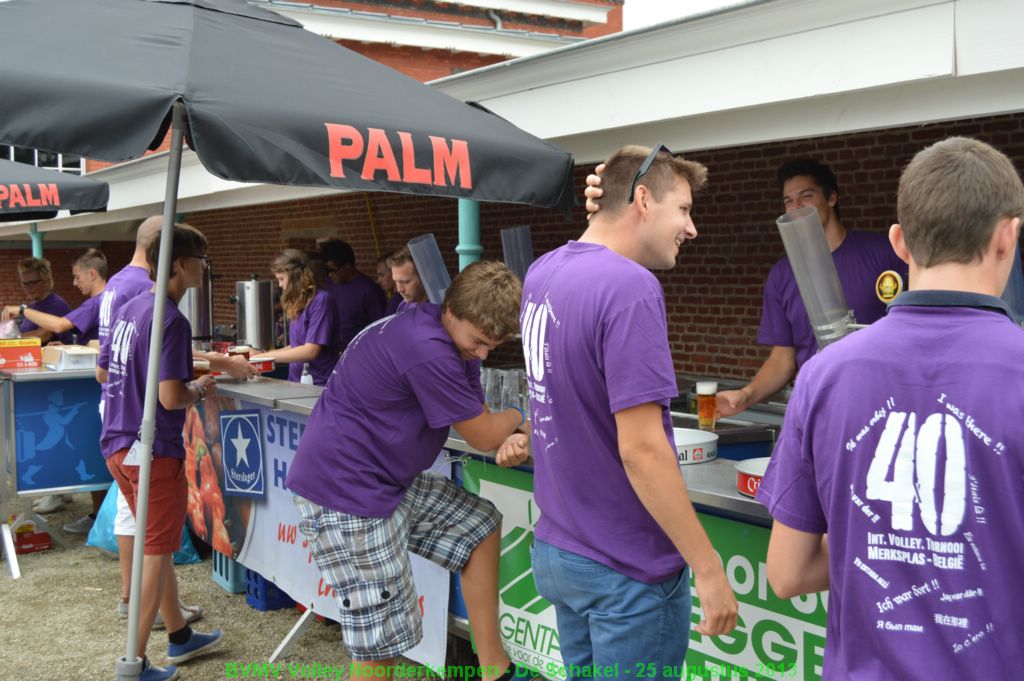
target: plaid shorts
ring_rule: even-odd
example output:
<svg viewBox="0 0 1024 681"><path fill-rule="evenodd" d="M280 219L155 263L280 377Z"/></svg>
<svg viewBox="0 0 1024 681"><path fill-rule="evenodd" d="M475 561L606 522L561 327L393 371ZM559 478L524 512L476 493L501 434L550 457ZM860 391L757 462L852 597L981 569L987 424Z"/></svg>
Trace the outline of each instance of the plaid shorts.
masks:
<svg viewBox="0 0 1024 681"><path fill-rule="evenodd" d="M342 635L351 657L357 660L386 660L397 656L416 646L422 640L422 625L408 552L415 553L453 572L463 568L473 549L500 526L501 516L493 504L456 486L451 480L432 473L423 473L417 477L392 515L384 518L356 516L324 508L297 495L293 498L301 516L299 531L309 542L313 557L322 576L333 587L339 608Z"/></svg>

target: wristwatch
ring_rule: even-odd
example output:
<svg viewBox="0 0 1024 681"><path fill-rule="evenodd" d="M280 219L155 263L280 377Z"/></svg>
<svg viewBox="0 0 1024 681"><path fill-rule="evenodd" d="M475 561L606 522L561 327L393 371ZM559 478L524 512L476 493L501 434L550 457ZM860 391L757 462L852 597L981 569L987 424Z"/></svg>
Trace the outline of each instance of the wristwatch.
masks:
<svg viewBox="0 0 1024 681"><path fill-rule="evenodd" d="M203 384L197 381L194 381L193 384L196 388L199 394L197 402L202 401L205 397L207 393L207 387Z"/></svg>
<svg viewBox="0 0 1024 681"><path fill-rule="evenodd" d="M28 306L26 303L22 303L19 307L19 317L24 317L25 313L25 311Z"/></svg>

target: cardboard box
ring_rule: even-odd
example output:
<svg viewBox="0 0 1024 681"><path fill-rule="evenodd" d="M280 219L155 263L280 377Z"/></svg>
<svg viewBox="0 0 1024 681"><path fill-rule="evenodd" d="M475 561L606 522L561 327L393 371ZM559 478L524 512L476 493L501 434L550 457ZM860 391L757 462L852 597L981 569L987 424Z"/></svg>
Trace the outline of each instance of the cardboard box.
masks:
<svg viewBox="0 0 1024 681"><path fill-rule="evenodd" d="M14 537L15 551L18 554L24 554L38 552L48 550L52 548L52 541L50 535L44 532L17 532Z"/></svg>
<svg viewBox="0 0 1024 681"><path fill-rule="evenodd" d="M71 345L51 345L42 348L42 364L48 368L60 371L67 370L90 369L95 368L99 352L91 347Z"/></svg>
<svg viewBox="0 0 1024 681"><path fill-rule="evenodd" d="M0 339L0 369L40 368L42 364L41 357L41 346L39 338L18 338L14 339Z"/></svg>

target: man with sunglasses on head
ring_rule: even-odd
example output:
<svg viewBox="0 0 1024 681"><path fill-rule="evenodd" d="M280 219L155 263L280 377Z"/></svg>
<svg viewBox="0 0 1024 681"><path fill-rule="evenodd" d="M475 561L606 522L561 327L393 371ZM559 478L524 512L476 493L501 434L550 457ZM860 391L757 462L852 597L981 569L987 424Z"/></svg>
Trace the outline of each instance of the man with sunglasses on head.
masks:
<svg viewBox="0 0 1024 681"><path fill-rule="evenodd" d="M530 391L535 497L541 512L535 531L532 568L539 593L555 605L561 650L567 678L584 677L617 666L622 677L642 668L645 678L678 679L685 660L691 625L690 569L694 573L703 616L695 630L706 636L726 634L736 625L738 606L718 557L696 516L677 462L668 404L678 393L669 342L663 290L651 270L672 270L684 242L698 235L692 217L693 193L706 185L706 167L659 148L624 146L605 163L603 206L581 237L539 258L527 271L520 320ZM526 449L526 435L512 435L505 448Z"/></svg>

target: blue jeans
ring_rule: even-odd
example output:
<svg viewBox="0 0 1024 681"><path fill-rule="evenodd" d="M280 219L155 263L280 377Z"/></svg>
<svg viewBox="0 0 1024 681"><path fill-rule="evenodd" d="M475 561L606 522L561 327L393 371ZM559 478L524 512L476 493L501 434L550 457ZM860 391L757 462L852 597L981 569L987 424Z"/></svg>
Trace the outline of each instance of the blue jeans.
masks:
<svg viewBox="0 0 1024 681"><path fill-rule="evenodd" d="M536 540L532 550L533 573L538 593L555 606L560 647L568 678L594 677L594 670L606 677L625 679L669 679L676 681L681 677L689 640L691 605L688 568L660 583L648 584L635 580L588 558ZM608 668L616 671L609 675Z"/></svg>

